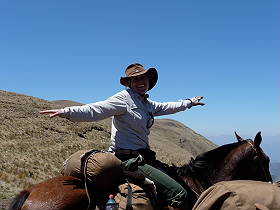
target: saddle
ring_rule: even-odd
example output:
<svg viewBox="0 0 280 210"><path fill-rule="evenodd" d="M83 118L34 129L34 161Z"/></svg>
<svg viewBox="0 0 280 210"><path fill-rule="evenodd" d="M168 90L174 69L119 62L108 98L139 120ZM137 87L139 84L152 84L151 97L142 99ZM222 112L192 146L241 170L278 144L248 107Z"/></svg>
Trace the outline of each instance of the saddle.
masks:
<svg viewBox="0 0 280 210"><path fill-rule="evenodd" d="M148 195L149 191L148 189L143 189L146 187L140 187L140 186L133 183L132 183L127 182L123 184L118 186L118 192L116 195L115 199L118 204L119 202L119 209L124 210L153 210L158 208L157 204L155 202L155 198L152 198L151 195Z"/></svg>
<svg viewBox="0 0 280 210"><path fill-rule="evenodd" d="M125 170L121 167L121 162L113 153L99 150L80 150L69 157L63 164L62 174L66 176L74 176L83 179L89 203L88 209L95 209L96 205L96 198L104 194L104 201L100 208L104 207L108 194L112 193L116 194L115 200L119 203L119 208L125 210L152 210L158 208L155 185L141 174Z"/></svg>

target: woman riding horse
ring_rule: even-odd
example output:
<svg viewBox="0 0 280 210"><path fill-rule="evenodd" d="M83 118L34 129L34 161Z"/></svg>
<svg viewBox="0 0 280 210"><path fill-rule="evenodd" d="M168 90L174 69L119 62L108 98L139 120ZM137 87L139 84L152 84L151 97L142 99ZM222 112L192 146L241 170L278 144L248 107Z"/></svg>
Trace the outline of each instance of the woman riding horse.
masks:
<svg viewBox="0 0 280 210"><path fill-rule="evenodd" d="M156 153L150 149L148 136L154 121L154 116L158 116L176 113L180 111L184 111L198 105L204 105L200 100L204 97L198 96L189 99L185 99L177 102L169 102L161 103L150 100L148 97L147 91L151 90L157 82L158 76L157 70L154 68L145 69L141 64L136 63L128 66L125 71L126 76L120 78L120 83L128 88L103 101L98 102L81 106L67 107L63 109L41 111L40 114L47 114L51 117L57 116L66 118L73 121L95 121L104 119L112 116L111 141L112 143L109 149L122 161L127 163L134 162L142 162L138 164L136 170L143 175L153 181L156 186L158 192L162 194L168 204L174 208L183 209L188 209L189 207L187 191L176 181L157 168L162 164L156 158Z"/></svg>
<svg viewBox="0 0 280 210"><path fill-rule="evenodd" d="M271 175L269 169L269 158L264 152L260 146L262 139L260 132L256 136L254 140L245 140L237 135L238 142L221 146L217 148L199 155L188 163L180 167L174 166L169 167L169 175L182 185L186 190L190 190L188 196L190 208L194 205L196 201L205 190L211 186L222 181L239 180L253 180L265 182L272 182ZM9 210L84 210L95 209L96 205L100 209L104 209L105 204L108 196L97 191L94 197L95 204L91 206L87 196L84 181L76 177L70 176L57 176L34 185L22 191L14 198L8 209ZM136 202L135 205L140 205L142 209L149 209L149 205L143 205L143 203ZM158 205L156 209L162 209ZM192 201L191 196L194 196ZM253 197L255 195L249 194ZM165 203L160 205L166 205Z"/></svg>

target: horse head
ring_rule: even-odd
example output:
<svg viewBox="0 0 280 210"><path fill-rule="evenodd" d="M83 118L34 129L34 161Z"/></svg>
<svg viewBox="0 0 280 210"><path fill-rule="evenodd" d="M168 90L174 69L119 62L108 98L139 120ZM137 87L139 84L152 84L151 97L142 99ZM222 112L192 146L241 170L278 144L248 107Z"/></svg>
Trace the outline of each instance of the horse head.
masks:
<svg viewBox="0 0 280 210"><path fill-rule="evenodd" d="M236 170L240 170L235 172L236 178L237 179L255 180L260 181L272 181L272 178L269 169L269 162L270 162L269 158L264 152L260 146L262 141L262 139L261 132L258 132L255 137L254 140L250 139L245 140L241 137L235 132L236 137L239 143L245 142L242 151L243 155L239 157L243 158L241 159L240 160L239 167L236 168Z"/></svg>
<svg viewBox="0 0 280 210"><path fill-rule="evenodd" d="M250 139L245 140L235 132L238 142L224 145L199 155L194 159L193 159L187 164L181 167L174 167L178 177L186 184L192 188L198 195L214 184L221 181L240 180L272 181L271 175L269 171L269 158L263 151L260 146L262 139L260 132L256 135L254 141Z"/></svg>

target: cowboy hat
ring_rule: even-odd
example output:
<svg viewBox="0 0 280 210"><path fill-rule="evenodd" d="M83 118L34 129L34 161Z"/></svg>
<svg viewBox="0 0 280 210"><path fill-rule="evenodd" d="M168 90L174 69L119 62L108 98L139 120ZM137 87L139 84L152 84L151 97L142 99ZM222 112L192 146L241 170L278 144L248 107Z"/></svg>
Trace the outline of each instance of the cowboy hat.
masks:
<svg viewBox="0 0 280 210"><path fill-rule="evenodd" d="M156 69L154 68L150 68L147 70L145 70L143 66L140 64L136 63L128 66L125 71L126 75L125 77L121 77L120 79L120 83L125 86L129 86L129 82L132 77L135 77L140 75L144 75L144 74L148 76L149 80L149 89L147 90L151 90L154 87L157 82L158 78L158 74Z"/></svg>

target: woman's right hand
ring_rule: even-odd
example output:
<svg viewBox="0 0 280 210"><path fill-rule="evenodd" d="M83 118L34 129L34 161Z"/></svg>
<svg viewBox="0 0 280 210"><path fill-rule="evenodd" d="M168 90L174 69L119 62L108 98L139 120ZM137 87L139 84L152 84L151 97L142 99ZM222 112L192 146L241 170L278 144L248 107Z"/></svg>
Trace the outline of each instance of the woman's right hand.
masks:
<svg viewBox="0 0 280 210"><path fill-rule="evenodd" d="M61 116L63 113L62 109L58 109L54 110L46 110L38 112L41 114L45 114L49 115L49 117L53 118L51 117Z"/></svg>

